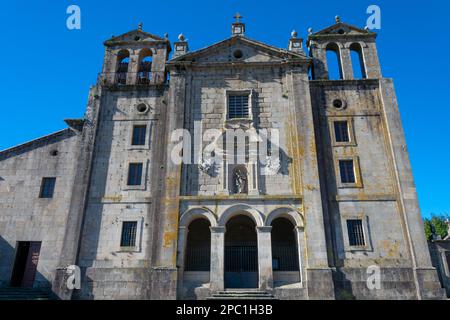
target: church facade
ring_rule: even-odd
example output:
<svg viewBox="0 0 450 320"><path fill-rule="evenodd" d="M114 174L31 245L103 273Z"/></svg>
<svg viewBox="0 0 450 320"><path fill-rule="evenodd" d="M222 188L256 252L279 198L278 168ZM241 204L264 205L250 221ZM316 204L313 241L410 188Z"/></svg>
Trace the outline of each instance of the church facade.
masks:
<svg viewBox="0 0 450 320"><path fill-rule="evenodd" d="M306 44L293 31L288 41L288 49L276 48L245 36L245 26L238 15L229 38L202 49L191 51L183 34L172 45L169 40L143 31L142 27L106 41L103 69L95 86L90 89L87 110L84 119L66 119L67 129L0 152L0 287L34 287L53 291L60 299L208 299L234 296L289 299L442 299L444 294L429 254L392 80L382 76L376 45L376 34L344 23L337 18L335 24L316 33L310 30ZM75 274L80 286L67 286ZM337 77L332 76L332 58L337 66Z"/></svg>

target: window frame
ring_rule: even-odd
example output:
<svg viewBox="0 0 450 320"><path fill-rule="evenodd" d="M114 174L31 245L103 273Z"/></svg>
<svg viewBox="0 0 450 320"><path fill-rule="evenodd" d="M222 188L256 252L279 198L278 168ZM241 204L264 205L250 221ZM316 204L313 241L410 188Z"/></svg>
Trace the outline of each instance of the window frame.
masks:
<svg viewBox="0 0 450 320"><path fill-rule="evenodd" d="M372 241L369 230L369 219L367 215L363 213L357 214L343 214L341 220L341 224L343 233L344 247L344 251L346 252L369 251L373 251ZM347 222L347 221L351 220L359 220L362 222L362 226L364 239L365 244L360 246L354 246L350 245L349 232Z"/></svg>
<svg viewBox="0 0 450 320"><path fill-rule="evenodd" d="M363 188L363 184L360 167L359 157L355 156L351 157L337 157L335 160L335 167L336 179L337 185L339 189L350 188ZM355 182L353 183L346 183L342 182L341 175L340 165L340 161L351 161L349 160L353 161L354 174L355 178Z"/></svg>
<svg viewBox="0 0 450 320"><path fill-rule="evenodd" d="M147 141L147 130L148 126L145 124L133 124L132 129L131 145L134 147L141 147L146 145ZM144 130L144 133L140 132L140 130ZM137 131L140 134L136 135Z"/></svg>
<svg viewBox="0 0 450 320"><path fill-rule="evenodd" d="M132 247L136 247L137 235L138 222L136 221L122 221L121 226L121 228L120 247L127 248ZM129 239L125 239L129 242L128 244L124 244L125 226L129 224L130 226L128 232L132 231L134 227L134 235L132 232L127 238Z"/></svg>
<svg viewBox="0 0 450 320"><path fill-rule="evenodd" d="M331 139L332 145L333 147L352 146L357 146L357 143L355 138L354 123L354 117L344 116L342 117L329 117L329 128ZM336 138L335 129L335 122L341 122L345 121L347 122L348 130L349 141L347 142L338 142Z"/></svg>
<svg viewBox="0 0 450 320"><path fill-rule="evenodd" d="M143 159L139 156L131 156L123 162L123 166L121 188L122 191L146 191L148 188L148 172L150 160L148 159ZM143 163L142 171L141 184L139 185L128 185L128 181L129 167L131 163Z"/></svg>
<svg viewBox="0 0 450 320"><path fill-rule="evenodd" d="M41 180L41 182L39 194L39 199L53 199L55 194L56 184L56 177L42 177ZM45 189L45 182L47 181L53 181L53 183L50 196L44 196L43 193Z"/></svg>
<svg viewBox="0 0 450 320"><path fill-rule="evenodd" d="M225 105L226 115L226 121L228 122L239 121L252 121L253 119L253 91L251 90L227 90L226 93ZM247 96L248 98L248 116L246 117L234 118L230 118L229 105L230 100L230 96Z"/></svg>
<svg viewBox="0 0 450 320"><path fill-rule="evenodd" d="M132 188L134 187L138 187L142 186L143 182L144 170L144 163L142 162L138 162L134 161L136 162L129 162L128 164L127 177L126 181L127 186ZM132 165L140 166L141 173L139 178L139 183L136 183L130 184L130 177ZM133 178L137 178L137 176Z"/></svg>
<svg viewBox="0 0 450 320"><path fill-rule="evenodd" d="M353 247L362 247L366 246L366 236L364 231L363 222L361 219L346 219L347 227L347 233L348 237L349 245Z"/></svg>
<svg viewBox="0 0 450 320"><path fill-rule="evenodd" d="M129 142L127 145L127 150L133 151L134 150L148 150L151 148L152 136L153 126L153 122L151 121L131 121L128 131L130 132L128 134L129 138ZM145 144L143 145L133 145L134 128L137 126L146 126L145 140Z"/></svg>
<svg viewBox="0 0 450 320"><path fill-rule="evenodd" d="M137 216L130 213L124 215L120 217L118 222L118 226L116 230L117 248L118 253L122 252L126 253L127 252L142 252L142 238L144 222L144 216ZM122 242L122 237L123 223L125 222L136 222L136 231L135 246L121 246Z"/></svg>

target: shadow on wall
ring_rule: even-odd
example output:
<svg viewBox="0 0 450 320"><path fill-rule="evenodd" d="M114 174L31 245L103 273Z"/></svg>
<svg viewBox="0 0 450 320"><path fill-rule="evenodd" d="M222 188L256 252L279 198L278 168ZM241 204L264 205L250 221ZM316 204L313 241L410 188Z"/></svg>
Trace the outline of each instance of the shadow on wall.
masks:
<svg viewBox="0 0 450 320"><path fill-rule="evenodd" d="M341 271L339 270L335 270L337 271L333 271L333 277L335 296L337 300L356 300L356 299L353 293L352 285L351 281L347 279L346 275Z"/></svg>
<svg viewBox="0 0 450 320"><path fill-rule="evenodd" d="M13 272L15 268L16 261L16 255L17 249L11 246L7 240L0 236L0 289L3 288L12 287L11 283ZM51 283L43 274L38 271L36 271L34 280L33 284L33 288L38 288L46 292L50 292L52 287ZM38 262L38 269L40 268L39 261ZM51 270L48 271L51 272Z"/></svg>

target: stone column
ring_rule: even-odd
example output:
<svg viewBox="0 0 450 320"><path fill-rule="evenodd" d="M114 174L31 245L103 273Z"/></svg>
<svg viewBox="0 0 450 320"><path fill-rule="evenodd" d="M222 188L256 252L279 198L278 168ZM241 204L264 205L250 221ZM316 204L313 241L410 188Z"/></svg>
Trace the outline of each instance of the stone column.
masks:
<svg viewBox="0 0 450 320"><path fill-rule="evenodd" d="M178 235L177 254L177 261L176 265L178 270L177 285L178 291L177 289L177 294L181 296L184 294L183 281L183 277L185 266L186 243L187 238L189 229L187 227L181 226L183 227L179 227Z"/></svg>
<svg viewBox="0 0 450 320"><path fill-rule="evenodd" d="M248 194L251 195L258 195L258 176L257 163L250 161L247 165L248 179L247 183L248 187Z"/></svg>
<svg viewBox="0 0 450 320"><path fill-rule="evenodd" d="M291 82L290 106L291 110L291 128L293 164L301 169L301 182L294 182L295 191L302 195L302 205L305 212L305 246L306 257L305 262L306 284L309 299L334 299L334 285L332 277L332 271L329 266L324 217L321 188L319 176L319 169L313 113L307 70L295 68L291 73L287 80Z"/></svg>
<svg viewBox="0 0 450 320"><path fill-rule="evenodd" d="M129 59L129 63L127 79L126 83L129 85L135 85L137 82L137 76L139 69L140 59L138 54L132 54Z"/></svg>
<svg viewBox="0 0 450 320"><path fill-rule="evenodd" d="M377 49L375 42L369 42L365 48L362 48L365 64L366 75L368 79L377 79L382 78L382 74L378 56Z"/></svg>
<svg viewBox="0 0 450 320"><path fill-rule="evenodd" d="M225 235L226 227L210 227L211 233L211 253L210 276L210 287L211 291L215 292L224 290L224 257Z"/></svg>
<svg viewBox="0 0 450 320"><path fill-rule="evenodd" d="M342 78L345 80L349 80L354 79L353 67L352 64L350 50L347 48L341 48L340 53L340 61L342 74Z"/></svg>
<svg viewBox="0 0 450 320"><path fill-rule="evenodd" d="M259 289L262 290L269 290L273 289L273 279L272 260L271 237L271 226L265 226L263 227L257 227L258 260Z"/></svg>
<svg viewBox="0 0 450 320"><path fill-rule="evenodd" d="M303 253L304 229L305 228L301 227L296 226L294 229L295 235L296 235L297 247L297 251L299 263L300 282L303 282L303 278L302 261Z"/></svg>
<svg viewBox="0 0 450 320"><path fill-rule="evenodd" d="M229 188L228 181L229 183L228 174L228 164L226 160L223 160L222 165L222 194L227 195L231 192L229 192Z"/></svg>
<svg viewBox="0 0 450 320"><path fill-rule="evenodd" d="M320 47L320 45L316 43L312 43L310 49L311 50L313 55L314 73L314 80L328 79L328 68L326 62L326 50Z"/></svg>

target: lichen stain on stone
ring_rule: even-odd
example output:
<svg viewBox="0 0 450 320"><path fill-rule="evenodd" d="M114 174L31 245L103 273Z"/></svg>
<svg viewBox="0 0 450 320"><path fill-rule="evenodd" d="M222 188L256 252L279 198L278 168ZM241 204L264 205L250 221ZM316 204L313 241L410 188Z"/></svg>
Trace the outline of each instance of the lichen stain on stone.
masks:
<svg viewBox="0 0 450 320"><path fill-rule="evenodd" d="M298 137L296 133L295 127L292 122L292 118L290 118L285 122L286 130L286 139L287 143L286 144L288 150L289 156L291 156L293 160L291 166L292 172L291 189L294 193L298 193L300 189L300 182L301 170L299 161L300 157L303 157L304 153L303 149L298 142Z"/></svg>
<svg viewBox="0 0 450 320"><path fill-rule="evenodd" d="M173 244L177 239L177 232L175 231L168 231L166 232L165 232L163 237L164 241L163 242L163 246L167 248L167 247L171 247Z"/></svg>
<svg viewBox="0 0 450 320"><path fill-rule="evenodd" d="M382 242L381 240L381 246L387 254L387 257L392 258L398 256L399 249L400 243L396 241L387 240L383 240Z"/></svg>
<svg viewBox="0 0 450 320"><path fill-rule="evenodd" d="M121 195L115 195L113 196L104 196L103 199L104 200L115 202L121 202L123 198L123 196Z"/></svg>

